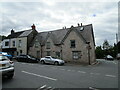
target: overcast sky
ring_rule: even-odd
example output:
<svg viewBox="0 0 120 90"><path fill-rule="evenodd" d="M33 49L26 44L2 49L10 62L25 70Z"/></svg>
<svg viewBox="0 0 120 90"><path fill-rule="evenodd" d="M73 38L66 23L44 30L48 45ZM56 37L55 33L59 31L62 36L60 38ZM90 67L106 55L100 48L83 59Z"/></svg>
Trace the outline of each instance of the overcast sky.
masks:
<svg viewBox="0 0 120 90"><path fill-rule="evenodd" d="M36 2L4 2L0 3L0 29L3 31L0 34L5 35L11 34L10 33L11 29L14 29L16 32L22 30L30 29L32 24L34 23L36 26L37 31L40 32L54 30L60 29L65 26L68 28L72 26L70 25L77 26L77 23L83 23L83 25L92 24L93 26L94 33L95 37L95 42L97 46L102 44L105 39L107 39L111 45L116 42L116 38L115 36L117 32L118 34L118 3L117 1L113 2L87 2L69 1L71 2L65 1L57 2L53 2L50 0L42 0L44 1Z"/></svg>

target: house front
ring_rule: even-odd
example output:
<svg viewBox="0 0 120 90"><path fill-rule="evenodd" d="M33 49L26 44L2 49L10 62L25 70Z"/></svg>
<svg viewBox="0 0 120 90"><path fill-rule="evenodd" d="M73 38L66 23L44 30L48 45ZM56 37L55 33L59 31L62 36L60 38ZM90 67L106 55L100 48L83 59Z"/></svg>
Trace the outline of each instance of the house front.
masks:
<svg viewBox="0 0 120 90"><path fill-rule="evenodd" d="M8 35L2 42L2 50L3 52L7 52L14 56L22 54L28 54L29 46L32 41L37 34L39 32L37 32L34 24L30 27L32 27L32 29L20 31L18 32L14 32L16 31L12 29L11 32L12 33Z"/></svg>
<svg viewBox="0 0 120 90"><path fill-rule="evenodd" d="M65 28L57 30L46 32L42 32L38 33L36 37L33 41L29 51L29 54L34 55L36 58L36 55L40 54L39 57L41 58L46 56L50 56L62 59L66 61L66 62L77 63L91 64L95 62L95 44L93 31L92 24L86 25L82 25L82 23L80 27L80 25L76 26L77 27L72 26L69 28ZM39 44L37 49L35 49L35 48L36 40ZM40 53L37 53L38 52Z"/></svg>

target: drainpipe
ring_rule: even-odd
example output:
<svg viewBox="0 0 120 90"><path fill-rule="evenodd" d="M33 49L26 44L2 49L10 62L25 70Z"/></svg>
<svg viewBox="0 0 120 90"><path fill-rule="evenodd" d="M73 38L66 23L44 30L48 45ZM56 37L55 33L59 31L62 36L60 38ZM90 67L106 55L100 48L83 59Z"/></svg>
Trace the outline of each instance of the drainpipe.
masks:
<svg viewBox="0 0 120 90"><path fill-rule="evenodd" d="M90 48L91 50L90 42L87 42L88 46L87 45L88 51L88 64L91 65L90 58Z"/></svg>
<svg viewBox="0 0 120 90"><path fill-rule="evenodd" d="M62 52L62 44L61 46L61 52L60 50L61 55L61 59L63 59Z"/></svg>
<svg viewBox="0 0 120 90"><path fill-rule="evenodd" d="M41 59L42 57L42 45L40 43L41 48L40 53L41 51Z"/></svg>

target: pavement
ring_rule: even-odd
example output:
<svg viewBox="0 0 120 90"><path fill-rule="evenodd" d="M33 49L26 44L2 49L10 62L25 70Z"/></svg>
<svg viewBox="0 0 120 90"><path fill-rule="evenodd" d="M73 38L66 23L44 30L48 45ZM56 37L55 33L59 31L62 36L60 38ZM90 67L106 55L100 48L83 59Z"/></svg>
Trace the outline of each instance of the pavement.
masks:
<svg viewBox="0 0 120 90"><path fill-rule="evenodd" d="M48 65L43 65L39 63L32 63L16 62L15 60L15 75L12 80L4 79L2 82L2 88L39 88L47 86L49 87L58 88L93 88L91 87L100 88L113 88L113 90L115 90L115 88L118 88L118 62L117 60L111 61L107 61L103 59L98 59L97 61L100 63L93 65L81 66L83 65L66 64L62 66Z"/></svg>

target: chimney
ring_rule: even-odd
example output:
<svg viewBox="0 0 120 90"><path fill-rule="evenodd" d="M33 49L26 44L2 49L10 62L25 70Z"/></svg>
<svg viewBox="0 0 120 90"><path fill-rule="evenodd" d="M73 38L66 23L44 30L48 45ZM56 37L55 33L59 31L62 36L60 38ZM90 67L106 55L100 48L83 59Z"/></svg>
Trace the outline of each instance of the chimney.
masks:
<svg viewBox="0 0 120 90"><path fill-rule="evenodd" d="M13 28L11 31L11 34L15 33L14 32Z"/></svg>
<svg viewBox="0 0 120 90"><path fill-rule="evenodd" d="M35 30L36 28L34 24L31 26L32 30Z"/></svg>
<svg viewBox="0 0 120 90"><path fill-rule="evenodd" d="M78 28L80 26L79 22L78 24Z"/></svg>
<svg viewBox="0 0 120 90"><path fill-rule="evenodd" d="M82 22L81 25L82 27Z"/></svg>
<svg viewBox="0 0 120 90"><path fill-rule="evenodd" d="M72 28L75 26L71 25L71 29Z"/></svg>

